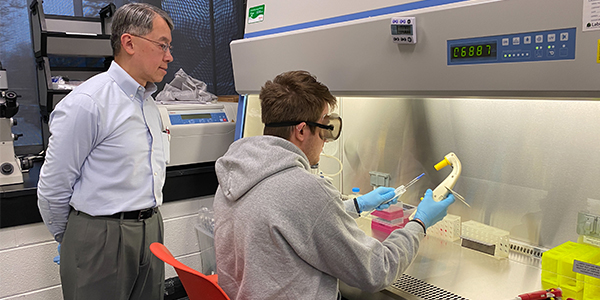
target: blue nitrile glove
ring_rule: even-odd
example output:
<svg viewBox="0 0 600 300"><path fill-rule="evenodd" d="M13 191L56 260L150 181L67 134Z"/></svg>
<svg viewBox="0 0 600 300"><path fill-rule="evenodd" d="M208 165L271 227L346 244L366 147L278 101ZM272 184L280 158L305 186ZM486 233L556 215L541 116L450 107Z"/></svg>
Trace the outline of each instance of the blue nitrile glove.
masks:
<svg viewBox="0 0 600 300"><path fill-rule="evenodd" d="M394 188L388 187L378 187L378 188L364 195L357 197L357 202L361 213L369 211L376 209L380 210L388 208L392 204L397 203L397 198L386 204L381 204L392 199L395 195Z"/></svg>
<svg viewBox="0 0 600 300"><path fill-rule="evenodd" d="M425 194L425 195L420 203L417 208L414 219L418 219L422 221L427 228L435 224L440 221L445 217L447 213L447 209L455 200L454 196L450 194L443 200L438 202L434 201L432 194L433 194L432 190L428 189Z"/></svg>
<svg viewBox="0 0 600 300"><path fill-rule="evenodd" d="M57 256L53 258L53 260L56 264L60 265L60 252L61 244L59 243L57 250L59 254L58 256L57 254Z"/></svg>

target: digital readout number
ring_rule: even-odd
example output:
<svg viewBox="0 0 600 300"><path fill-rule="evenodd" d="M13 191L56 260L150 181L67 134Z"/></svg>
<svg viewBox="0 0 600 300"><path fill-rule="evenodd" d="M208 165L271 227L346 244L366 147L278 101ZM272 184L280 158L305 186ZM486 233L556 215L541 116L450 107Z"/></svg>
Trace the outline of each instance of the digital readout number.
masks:
<svg viewBox="0 0 600 300"><path fill-rule="evenodd" d="M455 46L451 47L452 59L458 59L481 58L488 58L496 56L496 43L487 43L485 44L469 45L459 46Z"/></svg>

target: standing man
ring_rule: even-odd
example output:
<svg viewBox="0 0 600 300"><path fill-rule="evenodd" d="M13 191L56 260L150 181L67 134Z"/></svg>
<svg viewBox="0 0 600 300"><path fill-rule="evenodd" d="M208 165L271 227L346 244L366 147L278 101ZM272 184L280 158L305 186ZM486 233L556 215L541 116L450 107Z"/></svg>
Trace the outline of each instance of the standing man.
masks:
<svg viewBox="0 0 600 300"><path fill-rule="evenodd" d="M455 201L452 195L439 202L433 201L431 189L426 192L423 200L419 205L414 219L403 228L393 231L385 241L380 242L362 232L347 211L359 213L390 206L384 203L394 197L394 188L380 188L352 200L342 201L341 194L329 181L310 173L311 165L318 164L324 143L338 138L341 130L341 118L328 112L336 106L336 101L327 88L308 72L292 71L280 75L265 84L260 93L262 120L265 125L264 136L244 138L233 143L226 154L216 162L216 168L219 184L214 200L215 220L215 244L219 284L231 299L334 299L338 297L338 279L354 287L373 292L383 289L391 284L412 262L426 229L446 216L447 207Z"/></svg>
<svg viewBox="0 0 600 300"><path fill-rule="evenodd" d="M167 66L173 59L170 45L173 22L165 11L142 2L123 5L113 16L111 41L114 59L108 71L91 78L75 89L57 105L50 118L50 138L45 161L42 167L38 187L38 205L45 224L60 244L60 272L64 299L145 299L164 299L164 263L150 253L149 245L154 242L163 242L163 222L158 208L162 203L162 189L164 184L168 149L168 134L161 131L161 122L158 110L151 95L157 89L154 82L161 82L166 73Z"/></svg>

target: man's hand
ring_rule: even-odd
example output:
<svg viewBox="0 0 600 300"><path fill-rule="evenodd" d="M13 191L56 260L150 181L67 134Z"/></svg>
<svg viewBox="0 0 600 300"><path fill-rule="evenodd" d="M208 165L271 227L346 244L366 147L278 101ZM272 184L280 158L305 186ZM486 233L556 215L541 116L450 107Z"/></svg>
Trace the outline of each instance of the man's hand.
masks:
<svg viewBox="0 0 600 300"><path fill-rule="evenodd" d="M59 242L57 250L59 254L58 256L57 254L57 256L53 258L53 260L56 264L60 265L60 251L61 245Z"/></svg>
<svg viewBox="0 0 600 300"><path fill-rule="evenodd" d="M378 187L378 188L362 196L357 197L357 202L359 206L360 212L367 212L375 209L380 210L388 208L391 205L397 203L397 198L385 204L381 204L392 199L395 195L394 188L388 187Z"/></svg>
<svg viewBox="0 0 600 300"><path fill-rule="evenodd" d="M447 213L447 209L455 200L454 196L450 193L444 200L437 202L433 200L432 191L431 189L428 189L425 194L424 198L418 206L415 215L414 219L418 219L422 221L427 229L428 228L433 225L440 221L445 217Z"/></svg>

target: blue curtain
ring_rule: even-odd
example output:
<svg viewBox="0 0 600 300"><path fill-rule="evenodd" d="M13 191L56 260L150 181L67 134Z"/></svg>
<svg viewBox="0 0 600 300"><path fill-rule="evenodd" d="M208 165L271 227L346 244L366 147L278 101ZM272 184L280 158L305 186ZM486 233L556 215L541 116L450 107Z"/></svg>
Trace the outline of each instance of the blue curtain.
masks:
<svg viewBox="0 0 600 300"><path fill-rule="evenodd" d="M189 75L206 83L209 91L217 95L233 95L237 94L235 90L229 45L232 40L243 38L244 28L244 4L240 1L229 0L225 1L203 0L164 0L161 7L170 14L175 25L172 35L174 49L173 53L174 61L170 64L168 73L163 83L172 80L175 72L181 68Z"/></svg>

